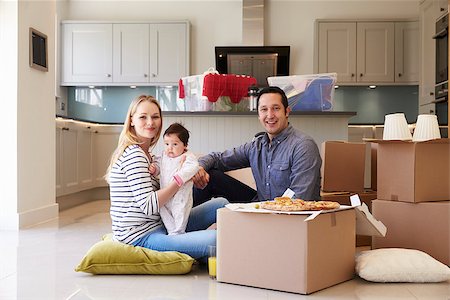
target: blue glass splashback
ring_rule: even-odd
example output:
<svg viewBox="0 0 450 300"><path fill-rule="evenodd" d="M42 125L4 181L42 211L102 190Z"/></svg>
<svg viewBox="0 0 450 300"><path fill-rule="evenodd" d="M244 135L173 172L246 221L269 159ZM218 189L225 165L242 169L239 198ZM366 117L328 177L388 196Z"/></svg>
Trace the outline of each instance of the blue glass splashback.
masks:
<svg viewBox="0 0 450 300"><path fill-rule="evenodd" d="M139 95L146 94L155 96L160 102L163 111L185 111L184 100L177 100L177 93L178 87L174 86L167 87L138 87L134 89L127 87L98 87L94 88L82 87L68 87L68 117L95 122L116 123L123 122L130 102ZM365 86L342 86L335 90L333 111L354 111L358 114L350 119L350 124L384 124L384 115L392 113L401 112L405 113L408 123L415 123L418 112L418 86L379 86L375 89L370 89Z"/></svg>
<svg viewBox="0 0 450 300"><path fill-rule="evenodd" d="M418 115L418 86L379 86L374 89L370 89L366 86L342 86L335 90L334 101L334 111L354 111L358 114L349 120L350 124L384 124L384 116L387 114L401 112L405 113L408 123L415 123Z"/></svg>
<svg viewBox="0 0 450 300"><path fill-rule="evenodd" d="M184 104L182 100L177 100L177 93L178 87L159 87L150 86L146 87L138 87L134 88L126 87L97 87L93 88L83 87L68 87L68 118L72 118L95 122L108 123L123 123L130 103L134 99L138 96L144 94L153 96L159 100L161 107L163 111L184 111Z"/></svg>

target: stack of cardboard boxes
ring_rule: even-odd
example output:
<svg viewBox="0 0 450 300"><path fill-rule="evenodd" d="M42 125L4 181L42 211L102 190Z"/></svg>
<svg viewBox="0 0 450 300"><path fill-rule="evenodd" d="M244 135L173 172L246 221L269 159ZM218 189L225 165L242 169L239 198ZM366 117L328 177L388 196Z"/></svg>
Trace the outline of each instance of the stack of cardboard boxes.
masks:
<svg viewBox="0 0 450 300"><path fill-rule="evenodd" d="M440 139L424 142L378 141L377 160L377 177L378 199L372 202L372 213L374 217L384 223L388 229L386 237L380 238L374 237L372 243L373 248L385 248L389 247L417 249L427 253L446 265L450 265L450 139Z"/></svg>
<svg viewBox="0 0 450 300"><path fill-rule="evenodd" d="M322 200L335 201L345 205L350 205L350 196L354 194L358 194L362 202L366 203L370 211L372 200L377 199L376 184L372 183L372 189L365 189L364 184L365 180L366 156L367 151L370 151L370 144L338 141L327 141L323 143L321 148L323 160L322 169L321 196ZM358 236L356 238L356 246L370 246L372 238L368 236ZM376 150L372 155L372 162L376 157ZM376 179L376 173L371 176Z"/></svg>

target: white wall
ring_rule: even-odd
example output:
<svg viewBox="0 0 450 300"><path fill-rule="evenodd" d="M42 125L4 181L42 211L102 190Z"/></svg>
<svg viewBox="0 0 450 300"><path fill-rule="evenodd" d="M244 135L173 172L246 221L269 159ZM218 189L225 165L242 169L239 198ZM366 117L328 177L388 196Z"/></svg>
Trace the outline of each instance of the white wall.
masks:
<svg viewBox="0 0 450 300"><path fill-rule="evenodd" d="M18 198L17 193L17 125L17 69L18 57L17 53L18 47L17 39L18 21L18 4L14 1L0 1L0 58L1 64L0 73L2 108L0 111L0 123L3 130L1 137L0 157L2 157L2 172L0 172L0 230L5 229L18 228L17 202Z"/></svg>
<svg viewBox="0 0 450 300"><path fill-rule="evenodd" d="M2 128L8 128L6 135L6 142L2 142L1 152L3 160L3 169L1 181L2 205L2 213L6 216L0 221L1 229L18 229L44 221L58 216L58 208L55 197L55 111L54 107L55 95L55 65L54 61L55 53L54 41L55 31L55 1L1 1L0 18L3 26L0 32L9 38L4 41L2 36L1 51L10 51L10 56L0 55L3 59L7 58L6 64L8 68L2 72L2 88L4 82L7 98L3 98L2 109L2 122L6 122ZM48 72L43 72L29 67L29 30L30 26L48 36Z"/></svg>
<svg viewBox="0 0 450 300"><path fill-rule="evenodd" d="M191 22L191 74L198 74L215 65L214 46L240 46L242 38L242 0L217 1L170 1L93 1L71 0L67 12L67 18L73 20L171 20L186 19ZM274 46L287 45L291 46L291 74L312 74L313 70L314 20L321 18L418 18L419 0L400 0L394 1L378 0L329 1L317 0L265 0L265 44Z"/></svg>

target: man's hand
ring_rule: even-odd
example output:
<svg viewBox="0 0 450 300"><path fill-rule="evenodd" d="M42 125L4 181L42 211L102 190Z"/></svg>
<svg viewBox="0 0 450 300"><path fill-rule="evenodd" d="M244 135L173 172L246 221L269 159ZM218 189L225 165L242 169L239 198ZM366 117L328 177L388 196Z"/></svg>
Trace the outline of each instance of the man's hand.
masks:
<svg viewBox="0 0 450 300"><path fill-rule="evenodd" d="M204 170L204 168L200 166L199 169L199 170L196 174L192 179L193 179L194 186L200 189L204 189L208 183L210 178L208 173Z"/></svg>

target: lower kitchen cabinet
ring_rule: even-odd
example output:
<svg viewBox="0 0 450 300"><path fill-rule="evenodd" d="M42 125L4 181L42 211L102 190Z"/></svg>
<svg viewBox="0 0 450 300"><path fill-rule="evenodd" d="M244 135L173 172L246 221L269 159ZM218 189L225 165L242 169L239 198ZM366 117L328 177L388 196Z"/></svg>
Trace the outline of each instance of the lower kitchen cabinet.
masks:
<svg viewBox="0 0 450 300"><path fill-rule="evenodd" d="M112 127L93 126L87 123L64 121L56 121L56 197L78 192L96 187L107 186L104 176L112 153L117 145L119 131Z"/></svg>

